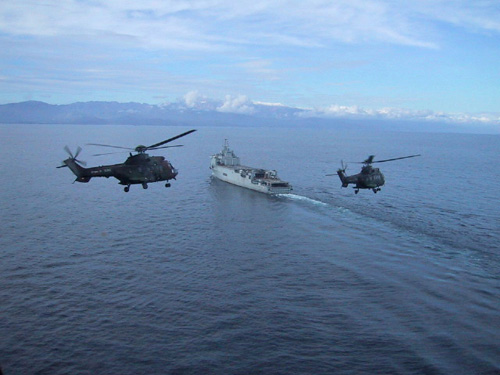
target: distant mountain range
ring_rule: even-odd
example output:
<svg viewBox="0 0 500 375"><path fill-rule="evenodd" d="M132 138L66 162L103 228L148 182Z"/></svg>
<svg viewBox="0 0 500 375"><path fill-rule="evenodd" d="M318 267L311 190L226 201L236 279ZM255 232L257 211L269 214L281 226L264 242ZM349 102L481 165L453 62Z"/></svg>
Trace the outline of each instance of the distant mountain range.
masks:
<svg viewBox="0 0 500 375"><path fill-rule="evenodd" d="M96 102L81 102L63 105L53 105L38 101L30 101L0 105L0 124L86 124L103 125L110 124L133 125L162 125L195 127L208 126L268 126L356 128L415 131L458 132L487 133L499 134L498 126L483 126L479 128L467 125L433 121L415 121L402 119L366 118L349 118L341 117L327 118L313 115L310 111L276 104L254 103L237 103L229 106L221 102L207 100L191 105L182 102L154 105L140 103Z"/></svg>
<svg viewBox="0 0 500 375"><path fill-rule="evenodd" d="M303 120L296 115L303 110L280 106L254 105L250 114L228 112L219 110L215 105L198 105L194 107L190 107L177 103L161 105L154 105L138 103L98 102L82 102L64 105L53 105L37 101L29 101L25 102L0 105L0 123L21 124L103 124L150 125L244 126L269 124L269 119L276 123Z"/></svg>

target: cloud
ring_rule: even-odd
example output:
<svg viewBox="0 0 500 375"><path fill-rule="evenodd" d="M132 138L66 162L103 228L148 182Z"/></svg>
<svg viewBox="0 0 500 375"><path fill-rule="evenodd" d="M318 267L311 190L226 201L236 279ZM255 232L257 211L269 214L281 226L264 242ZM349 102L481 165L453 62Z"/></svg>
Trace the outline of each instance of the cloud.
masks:
<svg viewBox="0 0 500 375"><path fill-rule="evenodd" d="M500 113L451 113L427 110L412 110L404 108L386 107L377 109L363 108L359 106L348 106L336 104L325 107L321 107L310 109L288 107L280 103L272 103L257 101L253 101L244 95L240 95L236 96L226 95L223 101L211 98L201 94L197 91L191 91L186 94L183 99L183 103L190 109L214 110L226 113L272 115L274 114L273 107L286 108L297 111L292 111L293 115L302 118L336 118L368 120L397 120L408 121L441 122L459 124L468 124L475 123L487 125L500 125Z"/></svg>
<svg viewBox="0 0 500 375"><path fill-rule="evenodd" d="M250 74L258 76L271 81L275 80L279 80L280 75L278 71L271 68L272 62L269 60L258 59L260 60L255 59L250 61L239 64L239 66L246 70Z"/></svg>
<svg viewBox="0 0 500 375"><path fill-rule="evenodd" d="M235 2L231 0L209 0L201 2L144 0L140 2L115 0L102 1L90 1L25 0L19 1L2 2L0 6L0 31L11 35L100 37L111 41L120 39L137 47L154 48L169 48L185 50L202 50L259 44L264 45L319 47L334 41L353 43L380 42L429 48L436 47L436 37L426 31L430 23L437 21L464 27L500 32L498 5L493 1L470 2L466 1L425 0L403 3L390 0L338 0L334 2L315 0L300 2L289 0L264 1L246 0Z"/></svg>
<svg viewBox="0 0 500 375"><path fill-rule="evenodd" d="M370 109L361 108L357 106L344 106L335 104L324 108L318 108L304 111L299 113L298 116L303 117L338 118L363 119L377 119L415 121L435 121L453 123L461 123L465 124L470 123L495 124L500 125L500 113L481 113L477 114L437 112L429 110L412 110L401 108L392 108Z"/></svg>
<svg viewBox="0 0 500 375"><path fill-rule="evenodd" d="M53 0L42 1L27 0L22 2L3 2L0 6L0 31L7 34L24 36L68 38L75 40L91 40L110 43L120 43L133 47L144 49L161 49L196 50L200 51L217 48L217 43L204 31L204 24L195 17L177 15L177 12L183 11L186 7L180 7L174 2L144 1L140 3L128 1L82 1L72 0L61 2ZM186 9L195 10L194 6Z"/></svg>
<svg viewBox="0 0 500 375"><path fill-rule="evenodd" d="M209 111L215 111L227 113L247 114L251 114L255 113L255 105L247 96L241 95L236 96L226 95L224 100L213 99L196 91L191 91L185 94L181 100L180 104L185 106L186 108L194 110Z"/></svg>
<svg viewBox="0 0 500 375"><path fill-rule="evenodd" d="M429 20L441 22L463 28L471 29L477 31L489 31L500 32L500 16L499 18L500 7L497 0L484 0L480 1L460 0L422 0L413 2L407 4L408 12L422 17Z"/></svg>
<svg viewBox="0 0 500 375"><path fill-rule="evenodd" d="M255 112L255 108L253 102L250 101L246 96L242 95L233 98L231 95L227 95L224 102L221 106L217 108L217 111L222 112L234 113L243 114L251 114Z"/></svg>
<svg viewBox="0 0 500 375"><path fill-rule="evenodd" d="M206 97L200 96L200 94L196 91L191 91L184 95L184 101L185 105L189 108L193 108L197 107L200 103L201 102L205 101Z"/></svg>
<svg viewBox="0 0 500 375"><path fill-rule="evenodd" d="M422 80L432 78L426 69L447 60L441 59L449 51L420 51L439 48L441 41L459 40L467 32L477 32L489 35L469 55L471 61L456 61L456 65L439 68L464 72L464 82L479 82L479 78L493 86L497 77L488 65L496 57L488 48L500 36L500 11L497 0L421 0L413 2L390 0L310 0L306 2L291 0L209 0L197 1L175 0L21 0L23 1L0 1L0 66L5 87L0 96L6 102L29 94L35 98L49 95L62 101L99 99L148 101L169 89L169 97L177 97L194 88L207 91L222 97L227 93L243 93L271 101L290 102L307 101L297 105L317 104L320 94L325 101L348 93L348 88L324 87L332 82L366 81L367 90L377 90L377 82L372 78L395 63L394 55L401 59L405 72L387 72L387 80L403 87L409 79L415 57L421 58ZM232 100L217 103L216 109L250 111L252 106L237 106ZM186 105L201 106L203 99L193 94L186 98ZM370 111L359 108L341 108L336 111L342 113ZM480 103L480 99L466 100L462 103ZM471 95L472 90L462 90L462 96ZM341 69L353 68L344 75ZM482 58L492 53L490 60ZM399 46L412 47L397 50Z"/></svg>

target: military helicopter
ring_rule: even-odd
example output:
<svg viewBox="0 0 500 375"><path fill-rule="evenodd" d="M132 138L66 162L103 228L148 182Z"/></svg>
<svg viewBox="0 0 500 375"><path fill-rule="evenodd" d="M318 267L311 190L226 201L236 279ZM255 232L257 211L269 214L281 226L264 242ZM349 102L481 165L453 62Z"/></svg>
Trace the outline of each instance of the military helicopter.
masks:
<svg viewBox="0 0 500 375"><path fill-rule="evenodd" d="M174 147L180 147L183 145L167 146L162 146L197 130L193 129L158 143L148 146L140 145L134 148L131 148L101 144L89 144L87 145L106 147L135 151L134 156L131 151L129 156L123 164L106 165L88 168L83 167L87 164L77 159L82 149L79 146L74 156L67 145L64 149L70 156L62 162L64 164L56 168L68 167L76 176L75 181L86 183L93 177L114 177L119 180L119 184L125 185L124 191L128 192L132 184L142 184L143 189L147 189L150 182L166 181L165 187L170 187L171 185L168 181L176 178L178 171L162 156L150 156L145 151ZM95 154L94 156L106 155L111 153L104 154Z"/></svg>
<svg viewBox="0 0 500 375"><path fill-rule="evenodd" d="M379 187L384 185L385 181L384 175L380 172L379 168L373 168L371 164L392 161L420 156L420 154L375 161L374 159L374 155L370 155L367 159L362 162L353 162L356 163L363 164L363 166L360 173L354 175L348 176L345 173L347 166L341 161L341 168L336 171L342 183L342 187L346 187L350 184L355 184L354 189L355 194L358 194L360 189L371 189L375 194L382 189ZM327 174L328 177L336 174Z"/></svg>

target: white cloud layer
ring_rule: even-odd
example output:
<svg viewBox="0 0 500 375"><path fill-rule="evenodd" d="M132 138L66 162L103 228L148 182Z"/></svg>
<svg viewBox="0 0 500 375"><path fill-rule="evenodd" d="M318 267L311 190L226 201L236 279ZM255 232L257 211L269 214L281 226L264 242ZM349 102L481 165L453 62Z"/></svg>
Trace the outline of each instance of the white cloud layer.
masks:
<svg viewBox="0 0 500 375"><path fill-rule="evenodd" d="M336 104L325 108L319 108L305 111L299 115L303 117L343 118L362 119L376 119L399 120L424 121L436 121L454 123L472 123L495 124L500 125L500 113L487 113L477 114L455 113L435 112L430 110L424 111L420 111L398 108L365 109L357 106L344 106Z"/></svg>
<svg viewBox="0 0 500 375"><path fill-rule="evenodd" d="M192 91L187 93L184 97L184 101L185 105L189 108L194 108L198 106L205 101L206 98L199 95L198 91Z"/></svg>
<svg viewBox="0 0 500 375"><path fill-rule="evenodd" d="M250 100L247 96L243 95L234 96L226 95L223 101L212 99L200 94L196 90L185 94L183 101L187 108L199 110L215 110L220 112L252 115L253 114L261 114L272 113L276 107L286 109L290 109L294 116L305 118L356 119L365 120L394 120L449 123L462 124L472 124L497 125L500 127L500 113L481 113L477 114L437 112L429 110L413 110L402 108L388 108L372 109L362 108L358 106L347 106L335 104L324 108L304 109L287 107L280 103L269 103Z"/></svg>
<svg viewBox="0 0 500 375"><path fill-rule="evenodd" d="M235 2L231 0L184 1L169 0L163 1L149 0L139 1L109 0L105 1L53 0L25 0L21 1L4 1L0 3L0 31L14 35L49 36L75 36L104 38L110 40L121 40L132 45L151 48L202 49L229 48L235 45L253 44L258 40L259 44L301 46L322 46L331 40L353 43L372 41L412 46L434 48L438 45L435 37L424 27L433 22L442 22L461 27L500 32L498 1L432 0L423 0L415 2L403 2L392 0L340 0L328 2L317 0L299 2L291 0L262 1L242 0Z"/></svg>
<svg viewBox="0 0 500 375"><path fill-rule="evenodd" d="M254 104L244 95L240 95L234 98L229 95L227 95L224 102L221 106L217 108L217 111L222 112L244 114L251 114L255 112Z"/></svg>

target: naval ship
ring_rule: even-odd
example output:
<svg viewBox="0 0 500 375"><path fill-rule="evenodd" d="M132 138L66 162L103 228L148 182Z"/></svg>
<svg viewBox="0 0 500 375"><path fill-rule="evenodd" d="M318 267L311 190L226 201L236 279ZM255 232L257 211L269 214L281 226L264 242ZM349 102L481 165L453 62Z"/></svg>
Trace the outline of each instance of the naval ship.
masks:
<svg viewBox="0 0 500 375"><path fill-rule="evenodd" d="M277 170L267 170L240 165L240 160L230 148L226 138L222 151L212 156L210 168L213 176L223 181L242 187L268 194L284 194L292 192L292 186L287 182L280 179L277 174Z"/></svg>

